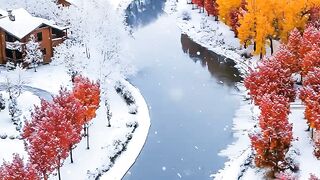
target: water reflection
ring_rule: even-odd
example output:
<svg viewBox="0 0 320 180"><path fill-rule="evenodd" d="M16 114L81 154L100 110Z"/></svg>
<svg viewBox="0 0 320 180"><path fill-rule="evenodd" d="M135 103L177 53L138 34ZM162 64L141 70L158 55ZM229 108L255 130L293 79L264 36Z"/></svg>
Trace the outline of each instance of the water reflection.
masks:
<svg viewBox="0 0 320 180"><path fill-rule="evenodd" d="M232 87L238 82L242 80L240 76L240 72L234 67L235 63L232 61L228 60L224 60L224 58L218 55L213 52L208 50L200 45L196 43L185 34L181 34L181 41L183 52L189 54L192 60L196 63L199 61L204 68L207 68L211 75L217 79L220 82Z"/></svg>
<svg viewBox="0 0 320 180"><path fill-rule="evenodd" d="M147 25L157 19L163 12L164 4L165 4L165 0L134 0L129 6L126 11L126 21L128 25L134 28L136 28Z"/></svg>

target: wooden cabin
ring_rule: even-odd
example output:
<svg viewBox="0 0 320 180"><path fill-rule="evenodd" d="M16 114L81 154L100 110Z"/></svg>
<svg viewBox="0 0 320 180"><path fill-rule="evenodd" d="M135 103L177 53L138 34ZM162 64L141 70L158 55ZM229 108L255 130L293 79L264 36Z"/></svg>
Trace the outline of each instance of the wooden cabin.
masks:
<svg viewBox="0 0 320 180"><path fill-rule="evenodd" d="M25 45L29 40L32 33L40 45L43 56L43 63L50 63L53 56L53 48L63 42L67 37L67 28L58 26L53 22L42 18L34 17L24 9L22 8L18 9L5 11L0 9L0 64L5 64L8 62L18 63L22 63L25 55Z"/></svg>

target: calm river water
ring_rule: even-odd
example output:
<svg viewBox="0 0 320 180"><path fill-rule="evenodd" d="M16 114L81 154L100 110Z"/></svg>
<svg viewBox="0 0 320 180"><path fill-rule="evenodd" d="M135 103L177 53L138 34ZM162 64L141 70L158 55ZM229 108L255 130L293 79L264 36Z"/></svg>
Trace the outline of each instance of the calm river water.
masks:
<svg viewBox="0 0 320 180"><path fill-rule="evenodd" d="M147 0L140 4L134 1L127 10L128 17L127 21L129 25L133 27L134 40L127 40L132 51L130 55L138 69L137 75L129 80L140 89L150 107L151 125L147 141L138 159L125 176L124 180L165 180L186 179L195 180L210 179L209 175L222 168L226 159L218 155L219 151L223 149L234 140L231 132L232 119L236 110L239 106L240 98L234 85L241 80L239 73L232 62L224 62L223 58L193 42L187 35L182 34L178 28L174 17L163 13L164 0Z"/></svg>

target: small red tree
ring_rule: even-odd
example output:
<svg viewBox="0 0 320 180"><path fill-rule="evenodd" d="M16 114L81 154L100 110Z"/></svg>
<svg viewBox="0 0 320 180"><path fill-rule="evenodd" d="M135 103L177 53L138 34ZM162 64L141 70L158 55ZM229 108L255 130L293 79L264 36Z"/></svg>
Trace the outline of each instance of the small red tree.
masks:
<svg viewBox="0 0 320 180"><path fill-rule="evenodd" d="M218 17L218 3L217 5L216 0L204 0L204 7L206 10L208 14L208 16L211 15L216 17L216 21Z"/></svg>
<svg viewBox="0 0 320 180"><path fill-rule="evenodd" d="M261 100L260 108L261 110L261 114L259 118L259 125L262 131L257 133L250 135L252 146L255 151L255 164L259 167L270 167L276 172L280 169L282 169L285 162L285 156L290 146L292 139L292 125L288 123L289 103L288 98L287 98L274 94L270 95L265 95Z"/></svg>
<svg viewBox="0 0 320 180"><path fill-rule="evenodd" d="M277 61L274 59L270 59L268 60L264 60L259 66L257 71L252 71L248 77L244 81L245 86L249 91L249 93L253 99L256 105L260 105L262 97L266 94L274 94L281 95L290 99L290 101L294 101L295 97L295 92L293 86L293 81L291 78L291 74L289 69L284 69L279 61Z"/></svg>
<svg viewBox="0 0 320 180"><path fill-rule="evenodd" d="M29 164L28 165L24 165L22 158L17 154L14 154L13 160L10 164L10 162L4 162L2 166L0 168L0 179L3 180L40 180L35 169Z"/></svg>
<svg viewBox="0 0 320 180"><path fill-rule="evenodd" d="M55 103L50 103L42 100L41 107L37 107L32 115L32 119L31 122L26 122L22 136L27 141L26 148L30 157L30 161L41 174L44 179L48 179L48 175L56 169L58 170L59 180L60 178L60 168L64 159L68 156L68 152L70 144L73 141L69 138L75 136L74 133L78 133L74 130L73 126L69 120L67 120L64 110L62 107Z"/></svg>
<svg viewBox="0 0 320 180"><path fill-rule="evenodd" d="M69 136L70 142L70 148L69 146L70 151L70 155L71 163L73 163L72 149L74 144L80 143L82 135L81 137L82 126L84 125L85 121L85 109L77 98L75 98L74 94L70 92L69 92L65 89L61 88L61 89L58 96L54 97L53 101L60 106L61 106L65 114L67 120L70 121L73 126L75 133L72 133L70 137Z"/></svg>
<svg viewBox="0 0 320 180"><path fill-rule="evenodd" d="M88 122L92 120L96 115L96 111L99 107L100 99L100 86L99 82L95 83L96 82L91 82L89 79L82 76L76 76L74 80L74 87L73 92L75 99L76 97L85 109L85 126L84 128L87 139L87 149L89 149L89 135L88 130L89 132Z"/></svg>

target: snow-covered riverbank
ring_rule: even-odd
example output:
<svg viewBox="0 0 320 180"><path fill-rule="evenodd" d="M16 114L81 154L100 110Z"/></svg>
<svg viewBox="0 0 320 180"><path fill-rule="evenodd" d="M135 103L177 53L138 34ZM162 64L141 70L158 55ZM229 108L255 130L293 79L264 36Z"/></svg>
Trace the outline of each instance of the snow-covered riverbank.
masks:
<svg viewBox="0 0 320 180"><path fill-rule="evenodd" d="M209 17L204 13L199 13L199 9L192 9L194 5L187 4L187 0L180 0L178 1L173 0L167 1L166 8L166 12L176 16L177 20L177 24L183 33L187 35L196 42L221 56L232 60L237 64L236 66L241 72L245 76L250 68L254 69L260 57L255 56L251 58L246 58L242 56L252 51L252 48L244 49L240 44L238 39L234 37L234 33L223 23L219 21L215 21L215 17ZM243 101L233 120L233 126L234 136L237 140L226 149L221 151L220 155L228 158L228 162L225 163L225 167L212 176L216 179L265 179L266 171L262 169L255 168L253 162L251 146L249 137L249 133L253 131L258 123L259 109L250 102L246 100L246 89L239 83L240 94L244 97ZM320 166L320 162L313 156L313 144L310 137L310 132L306 132L307 124L303 114L305 106L298 100L291 104L291 112L289 116L289 120L293 125L293 130L294 140L288 154L294 161L294 165L299 166L299 171L291 176L300 179L308 179L311 173L319 177L319 173L314 167ZM278 50L279 42L276 42L274 48ZM267 49L267 54L270 54L270 49Z"/></svg>

